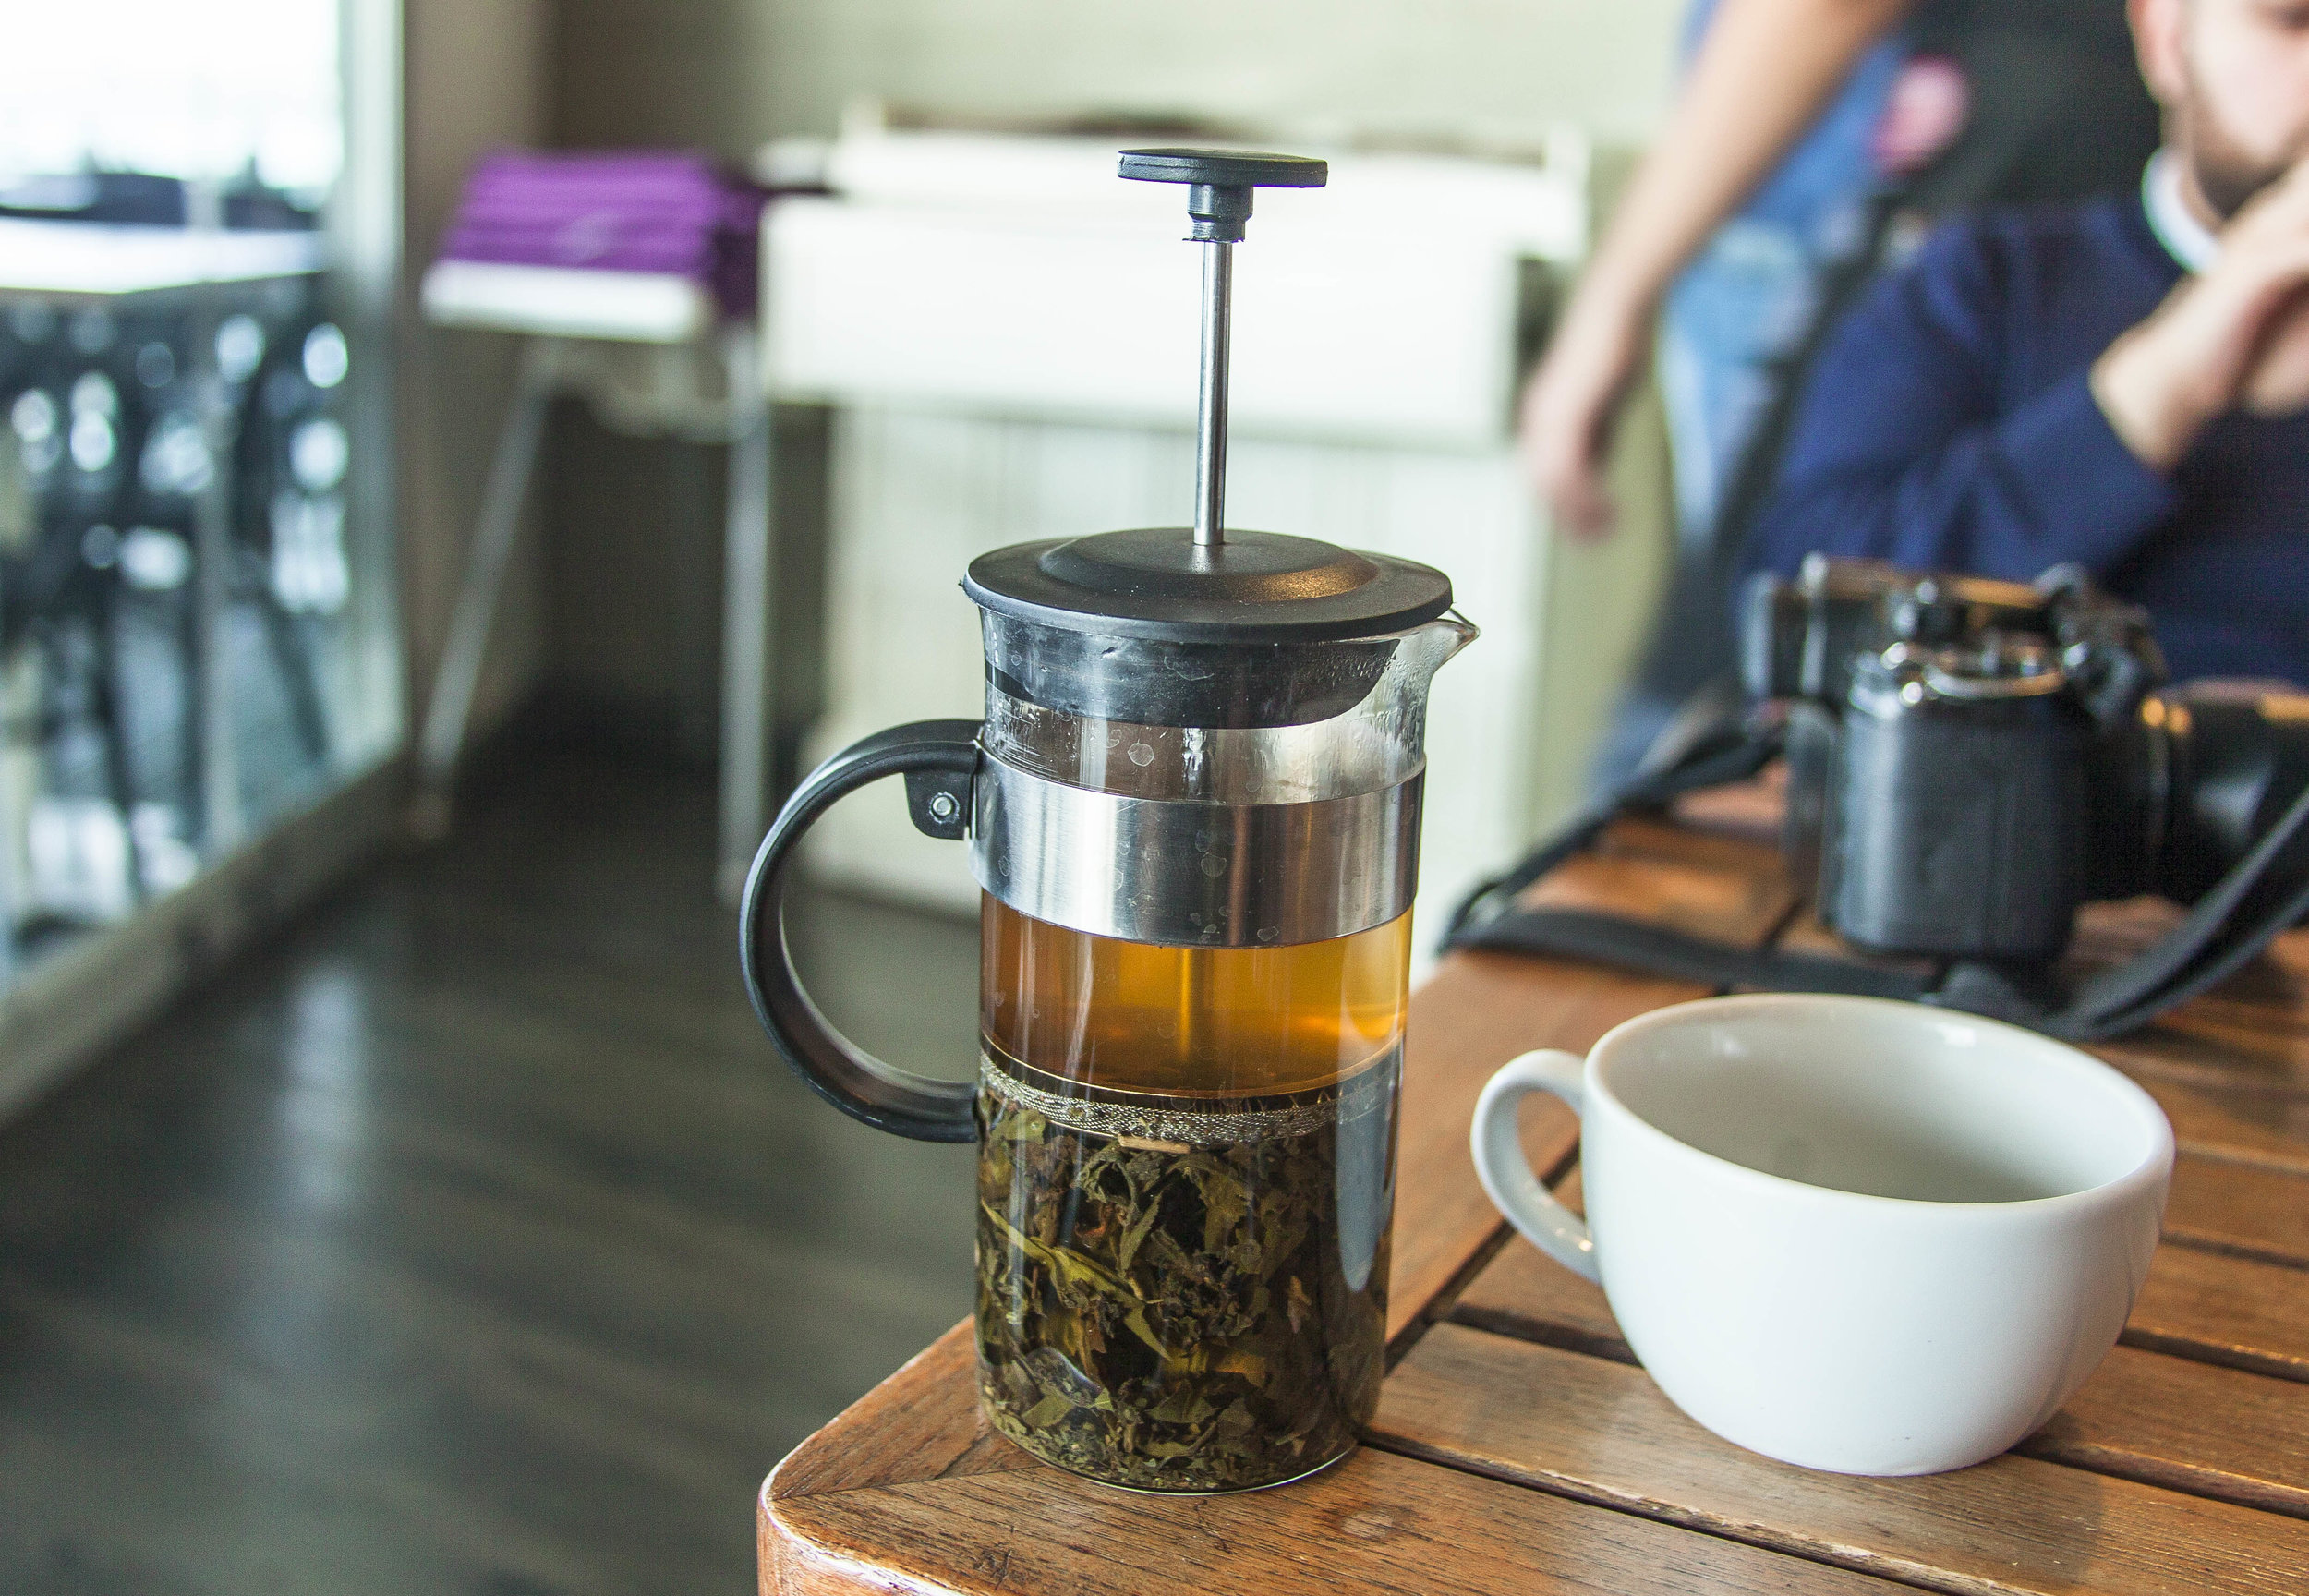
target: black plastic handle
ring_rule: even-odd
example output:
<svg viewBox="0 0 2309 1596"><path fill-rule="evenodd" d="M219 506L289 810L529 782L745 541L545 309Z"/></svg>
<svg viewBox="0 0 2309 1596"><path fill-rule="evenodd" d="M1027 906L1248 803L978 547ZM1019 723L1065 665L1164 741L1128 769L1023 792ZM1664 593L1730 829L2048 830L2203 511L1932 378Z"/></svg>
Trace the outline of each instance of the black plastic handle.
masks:
<svg viewBox="0 0 2309 1596"><path fill-rule="evenodd" d="M886 776L906 773L917 810L931 803L925 817L938 821L933 834L960 837L967 822L969 784L979 764L978 721L930 720L897 727L863 740L822 764L792 795L769 828L751 865L739 914L743 976L757 1018L786 1061L809 1086L846 1114L878 1129L919 1140L953 1143L974 1141L973 1081L949 1082L912 1074L866 1054L832 1027L802 987L792 965L782 917L784 892L795 846L810 826L844 794Z"/></svg>

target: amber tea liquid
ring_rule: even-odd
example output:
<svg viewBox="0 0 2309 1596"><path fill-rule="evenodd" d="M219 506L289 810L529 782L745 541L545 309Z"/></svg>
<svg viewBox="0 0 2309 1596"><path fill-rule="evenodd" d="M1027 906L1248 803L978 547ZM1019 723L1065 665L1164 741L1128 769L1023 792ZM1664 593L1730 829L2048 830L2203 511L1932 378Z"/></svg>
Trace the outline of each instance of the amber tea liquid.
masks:
<svg viewBox="0 0 2309 1596"><path fill-rule="evenodd" d="M1347 937L1287 947L1233 949L1150 947L1038 923L989 898L984 902L978 1336L982 1393L995 1425L1041 1457L1113 1483L1168 1492L1243 1489L1296 1478L1346 1453L1375 1409L1382 1367L1398 1066L1407 991L1410 915Z"/></svg>

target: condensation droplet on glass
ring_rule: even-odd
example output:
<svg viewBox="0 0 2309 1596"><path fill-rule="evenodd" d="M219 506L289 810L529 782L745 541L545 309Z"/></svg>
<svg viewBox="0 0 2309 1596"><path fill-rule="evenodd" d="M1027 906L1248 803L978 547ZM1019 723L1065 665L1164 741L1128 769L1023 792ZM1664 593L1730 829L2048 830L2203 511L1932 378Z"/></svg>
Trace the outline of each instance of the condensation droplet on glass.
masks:
<svg viewBox="0 0 2309 1596"><path fill-rule="evenodd" d="M116 454L116 440L112 422L103 414L91 410L77 415L68 435L68 448L75 465L84 473L96 473L110 466Z"/></svg>
<svg viewBox="0 0 2309 1596"><path fill-rule="evenodd" d="M75 416L96 413L108 420L117 417L120 406L117 388L109 376L100 371L88 371L76 381L70 392L70 407Z"/></svg>
<svg viewBox="0 0 2309 1596"><path fill-rule="evenodd" d="M316 387L323 389L332 388L342 381L349 369L349 351L344 333L332 323L324 322L315 326L308 333L302 348L302 364L307 380Z"/></svg>
<svg viewBox="0 0 2309 1596"><path fill-rule="evenodd" d="M34 388L27 390L18 396L11 408L11 425L21 441L28 445L45 443L54 433L58 418L57 407L54 399L43 390Z"/></svg>
<svg viewBox="0 0 2309 1596"><path fill-rule="evenodd" d="M227 318L219 325L214 341L214 350L219 369L228 382L242 382L254 373L262 361L266 341L262 325L251 315L239 313Z"/></svg>

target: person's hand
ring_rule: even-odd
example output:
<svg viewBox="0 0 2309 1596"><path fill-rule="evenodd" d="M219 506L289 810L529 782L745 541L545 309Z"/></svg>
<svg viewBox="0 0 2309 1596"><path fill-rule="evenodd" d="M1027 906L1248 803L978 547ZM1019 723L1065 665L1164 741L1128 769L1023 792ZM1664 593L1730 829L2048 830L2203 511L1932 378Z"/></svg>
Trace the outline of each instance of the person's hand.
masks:
<svg viewBox="0 0 2309 1596"><path fill-rule="evenodd" d="M1636 375L1642 356L1644 315L1591 296L1576 296L1546 355L1523 390L1518 417L1519 450L1530 480L1559 527L1576 537L1593 539L1606 535L1614 526L1614 511L1604 478L1605 459L1619 408Z"/></svg>
<svg viewBox="0 0 2309 1596"><path fill-rule="evenodd" d="M2309 409L2309 158L2243 209L2222 234L2220 258L2202 276L2182 282L2153 314L2117 340L2091 369L2091 390L2114 430L2136 457L2158 471L2172 468L2209 422L2234 408L2269 417Z"/></svg>

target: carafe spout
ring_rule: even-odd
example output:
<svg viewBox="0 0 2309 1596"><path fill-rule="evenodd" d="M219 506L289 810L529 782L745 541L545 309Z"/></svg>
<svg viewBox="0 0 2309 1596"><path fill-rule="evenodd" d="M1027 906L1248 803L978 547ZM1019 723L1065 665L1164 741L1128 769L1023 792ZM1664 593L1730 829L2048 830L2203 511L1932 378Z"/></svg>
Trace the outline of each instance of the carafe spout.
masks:
<svg viewBox="0 0 2309 1596"><path fill-rule="evenodd" d="M1395 662L1403 672L1405 692L1425 694L1435 671L1480 636L1480 630L1455 609L1405 635Z"/></svg>

